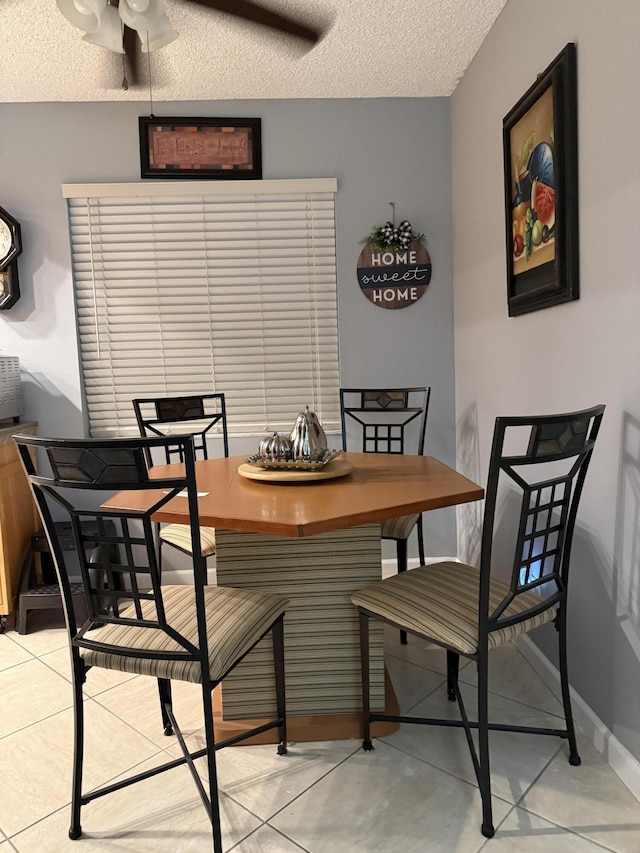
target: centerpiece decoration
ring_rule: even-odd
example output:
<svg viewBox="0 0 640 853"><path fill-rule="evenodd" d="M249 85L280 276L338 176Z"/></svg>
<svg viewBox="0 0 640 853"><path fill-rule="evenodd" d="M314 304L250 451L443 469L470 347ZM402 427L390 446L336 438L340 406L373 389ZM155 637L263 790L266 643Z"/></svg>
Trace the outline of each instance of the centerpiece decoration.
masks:
<svg viewBox="0 0 640 853"><path fill-rule="evenodd" d="M257 453L247 459L246 463L268 469L316 470L322 468L340 454L340 450L328 450L326 435L316 414L307 405L305 411L300 412L288 438L276 432L261 441Z"/></svg>
<svg viewBox="0 0 640 853"><path fill-rule="evenodd" d="M306 410L298 415L290 436L292 444L292 452L295 459L318 461L324 456L327 450L327 442L326 435L315 413L306 406Z"/></svg>
<svg viewBox="0 0 640 853"><path fill-rule="evenodd" d="M272 460L277 460L290 458L291 454L292 446L291 440L285 436L281 436L278 432L274 432L273 435L266 438L261 441L259 446L258 455L261 459Z"/></svg>

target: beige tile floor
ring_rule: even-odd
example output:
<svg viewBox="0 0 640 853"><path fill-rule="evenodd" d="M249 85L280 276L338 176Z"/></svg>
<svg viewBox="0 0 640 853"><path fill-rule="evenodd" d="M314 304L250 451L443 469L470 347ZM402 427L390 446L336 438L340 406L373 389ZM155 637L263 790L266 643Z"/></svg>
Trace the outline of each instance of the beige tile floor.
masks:
<svg viewBox="0 0 640 853"><path fill-rule="evenodd" d="M449 853L597 853L604 850L632 853L640 852L640 804L584 737L580 743L583 764L576 769L567 763L565 744L554 739L494 732L492 739L492 769L496 836L488 841L480 835L480 800L462 731L402 725L393 735L376 740L374 752L363 753L358 740L291 744L287 757L276 756L274 747L233 747L218 754L224 848L240 853ZM212 850L206 815L187 771L183 767L91 803L82 810L83 839L74 843L68 840L72 722L68 656L64 629L50 612L30 615L30 633L22 637L13 631L0 635L0 853L25 853L117 851L171 853ZM175 739L163 737L154 681L99 670L88 674L86 784L94 786L161 761L176 753ZM401 648L396 632L387 632L387 664L403 711L449 716L455 711L444 692L444 654L413 639ZM558 702L515 648L497 649L492 659L491 702L494 718L549 723L561 712ZM193 745L202 740L197 687L180 684L174 692L177 716ZM461 673L468 702L474 702L474 672L469 665Z"/></svg>

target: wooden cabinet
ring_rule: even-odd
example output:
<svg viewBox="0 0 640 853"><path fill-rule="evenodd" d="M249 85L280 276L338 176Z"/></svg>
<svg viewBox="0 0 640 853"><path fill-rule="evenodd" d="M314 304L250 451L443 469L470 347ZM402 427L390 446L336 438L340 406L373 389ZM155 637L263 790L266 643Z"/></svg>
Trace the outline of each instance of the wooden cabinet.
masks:
<svg viewBox="0 0 640 853"><path fill-rule="evenodd" d="M20 433L35 433L37 424L33 421L20 424L0 427L0 617L3 621L14 609L20 570L32 536L40 526L39 516L13 440L13 435Z"/></svg>

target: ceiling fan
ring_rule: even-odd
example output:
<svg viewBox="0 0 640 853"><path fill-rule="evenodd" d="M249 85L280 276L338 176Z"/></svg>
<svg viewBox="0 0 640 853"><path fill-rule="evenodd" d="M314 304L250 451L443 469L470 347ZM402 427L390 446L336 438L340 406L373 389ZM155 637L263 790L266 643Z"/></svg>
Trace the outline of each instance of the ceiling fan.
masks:
<svg viewBox="0 0 640 853"><path fill-rule="evenodd" d="M55 0L63 15L74 25L85 32L83 40L124 55L125 70L122 87L127 89L139 83L139 52L152 53L175 40L178 36L166 15L165 0ZM302 16L289 16L276 12L253 0L181 0L187 3L244 20L297 39L310 49L320 41L329 25L313 23Z"/></svg>

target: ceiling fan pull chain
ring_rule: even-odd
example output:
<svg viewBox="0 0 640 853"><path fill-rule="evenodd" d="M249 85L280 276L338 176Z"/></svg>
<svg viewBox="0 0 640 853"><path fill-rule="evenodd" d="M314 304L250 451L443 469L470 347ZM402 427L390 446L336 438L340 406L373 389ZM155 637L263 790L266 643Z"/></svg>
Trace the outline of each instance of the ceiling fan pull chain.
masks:
<svg viewBox="0 0 640 853"><path fill-rule="evenodd" d="M122 56L123 72L122 89L125 91L129 89L129 83L127 77L127 70L126 65L127 57L125 39L125 29L123 25L121 25L122 35L122 45L123 49Z"/></svg>

